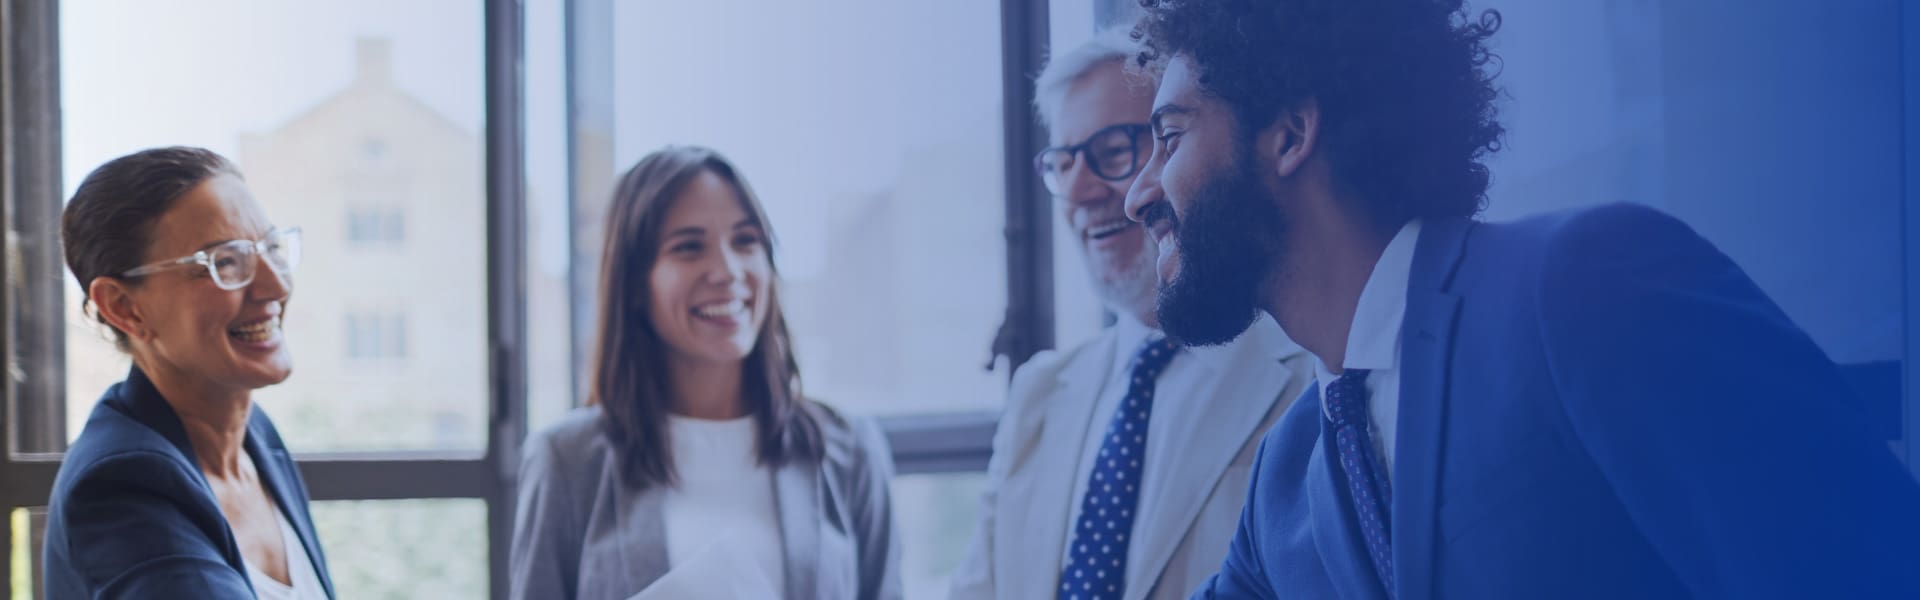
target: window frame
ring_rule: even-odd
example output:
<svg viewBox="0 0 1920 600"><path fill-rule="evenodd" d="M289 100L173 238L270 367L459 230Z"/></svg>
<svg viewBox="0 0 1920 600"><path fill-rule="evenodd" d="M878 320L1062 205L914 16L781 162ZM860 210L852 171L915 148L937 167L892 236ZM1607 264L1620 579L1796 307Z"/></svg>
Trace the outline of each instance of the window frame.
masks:
<svg viewBox="0 0 1920 600"><path fill-rule="evenodd" d="M0 274L8 283L1 292L7 316L0 346L10 365L0 427L0 511L45 507L62 457L59 452L21 453L18 448L65 448L65 330L62 315L66 281L58 235L62 208L60 147L58 3L35 0L0 0L0 189L9 244ZM525 387L524 224L523 10L516 0L483 0L486 234L487 238L488 441L481 451L302 453L295 458L314 500L476 499L486 503L488 538L488 584L492 598L506 597L507 563L513 516L513 476L525 427ZM11 518L0 524L0 541L9 557L14 549ZM0 585L12 585L11 560L0 560Z"/></svg>
<svg viewBox="0 0 1920 600"><path fill-rule="evenodd" d="M4 407L0 407L0 482L0 508L9 516L0 523L0 537L10 557L0 561L0 579L10 594L12 578L13 512L16 508L45 506L58 468L58 455L14 452L18 447L43 448L64 445L64 403L16 401L21 398L64 398L64 380L63 365L65 350L64 332L54 324L36 322L32 314L63 314L58 243L58 206L17 201L22 198L59 197L58 56L46 49L57 48L57 6L30 0L0 0L0 203L5 206L0 222L7 234L6 260L0 262L0 296L7 317L0 325L0 353L7 361ZM53 280L55 285L11 285L11 281ZM22 375L49 372L61 374L36 380ZM42 584L36 577L36 593Z"/></svg>
<svg viewBox="0 0 1920 600"><path fill-rule="evenodd" d="M1053 262L1051 198L1029 161L1045 144L1045 136L1031 110L1034 78L1042 68L1049 35L1049 2L1045 0L1000 0L1000 16L1005 214L1007 309L990 351L1009 371L1054 344ZM596 307L594 300L604 231L587 225L606 212L614 175L613 0L566 0L566 111L569 184L566 195L572 244L569 271L572 364L577 365L570 396L576 404L585 395ZM999 410L936 412L877 418L892 447L896 470L900 475L983 471L988 463Z"/></svg>
<svg viewBox="0 0 1920 600"><path fill-rule="evenodd" d="M315 500L478 499L487 504L489 596L505 598L519 448L527 429L525 207L524 8L515 0L484 0L485 160L489 363L489 437L482 453L455 451L337 453L301 453L296 460ZM58 4L31 0L0 0L0 167L9 244L0 275L23 283L0 291L8 316L0 343L14 373L43 374L44 380L10 376L0 425L0 509L46 506L61 454L13 452L16 447L65 447L65 333L62 320L31 317L61 313L65 278L57 234L62 203L60 158ZM1010 369L1053 344L1049 197L1025 161L1045 140L1028 109L1035 75L1042 65L1047 39L1048 3L1044 0L1001 0L1001 30L1009 291L1006 321L993 349ZM579 192L604 190L611 182L611 31L605 30L611 0L564 0L569 186L565 197L575 224L569 282L576 308L572 319L574 364L587 356L584 332L594 312L581 309L597 269L599 232L578 228L582 216L604 210L604 194ZM976 472L986 469L998 410L881 417L900 474ZM0 530L8 556L12 551L12 522L6 519ZM11 561L0 560L0 581L11 581ZM579 399L582 381L575 377L572 397Z"/></svg>

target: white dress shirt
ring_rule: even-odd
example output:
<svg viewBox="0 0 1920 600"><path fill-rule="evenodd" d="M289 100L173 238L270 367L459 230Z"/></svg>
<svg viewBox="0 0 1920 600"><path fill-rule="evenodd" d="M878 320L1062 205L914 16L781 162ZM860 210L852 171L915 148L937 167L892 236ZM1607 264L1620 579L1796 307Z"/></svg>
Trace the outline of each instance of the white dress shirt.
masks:
<svg viewBox="0 0 1920 600"><path fill-rule="evenodd" d="M774 590L784 581L784 555L777 504L774 495L772 470L759 464L756 449L757 428L751 416L728 420L711 420L669 415L669 435L677 481L665 494L663 512L670 569L681 567L697 557L712 544L721 543L747 550L734 557L736 577L764 576Z"/></svg>
<svg viewBox="0 0 1920 600"><path fill-rule="evenodd" d="M1207 382L1203 377L1205 370L1196 366L1210 361L1223 363L1230 359L1240 344L1254 343L1250 340L1287 340L1271 317L1261 314L1249 328L1270 328L1275 335L1264 336L1243 335L1226 344L1202 347L1182 347L1155 381L1154 401L1148 416L1148 428L1136 515L1154 515L1159 507L1153 505L1153 499L1161 495L1154 493L1168 477L1168 469L1181 466L1165 464L1170 442L1155 424L1164 422L1166 412L1181 410L1179 404ZM1073 524L1078 522L1092 470L1107 428L1128 391L1132 364L1137 352L1149 338L1165 337L1162 333L1127 315L1118 315L1115 323L1116 341L1108 375L1101 385L1093 416L1089 423L1073 486L1067 539L1063 540L1060 565L1070 561Z"/></svg>
<svg viewBox="0 0 1920 600"><path fill-rule="evenodd" d="M1404 225L1383 250L1359 297L1348 337L1343 363L1345 369L1365 369L1370 371L1365 383L1368 394L1370 433L1377 456L1390 477L1392 472L1396 442L1398 405L1400 393L1398 361L1411 267L1422 223L1416 218ZM1315 368L1324 412L1328 388L1337 377L1322 360L1315 360Z"/></svg>
<svg viewBox="0 0 1920 600"><path fill-rule="evenodd" d="M327 596L324 587L320 582L299 535L283 512L276 509L290 583L282 583L270 577L251 562L243 560L247 577L259 600L324 600Z"/></svg>

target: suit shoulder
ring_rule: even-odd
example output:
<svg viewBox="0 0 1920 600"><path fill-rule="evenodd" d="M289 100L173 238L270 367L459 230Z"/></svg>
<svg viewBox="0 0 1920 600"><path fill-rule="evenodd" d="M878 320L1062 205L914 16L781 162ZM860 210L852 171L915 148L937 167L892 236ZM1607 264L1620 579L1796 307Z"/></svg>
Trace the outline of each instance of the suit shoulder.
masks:
<svg viewBox="0 0 1920 600"><path fill-rule="evenodd" d="M1069 348L1048 350L1037 353L1017 370L1015 375L1016 379L1023 373L1031 372L1037 374L1056 374L1084 360L1104 360L1100 349L1109 347L1118 335L1113 327L1109 327L1098 334Z"/></svg>
<svg viewBox="0 0 1920 600"><path fill-rule="evenodd" d="M1059 380L1063 374L1090 360L1107 360L1100 349L1111 347L1117 333L1110 327L1097 335L1070 348L1043 351L1036 354L1014 371L1012 377L1006 410L1009 414L1022 411L1033 397L1040 395L1050 388L1050 384Z"/></svg>
<svg viewBox="0 0 1920 600"><path fill-rule="evenodd" d="M1539 249L1539 276L1545 300L1577 301L1592 291L1608 291L1616 281L1660 279L1686 273L1738 271L1729 258L1683 221L1654 208L1639 204L1617 203L1558 212L1535 219L1542 240Z"/></svg>
<svg viewBox="0 0 1920 600"><path fill-rule="evenodd" d="M177 453L144 447L129 447L96 454L82 460L63 461L56 475L56 481L49 499L49 519L55 523L64 523L75 514L95 514L102 510L121 511L139 504L168 505L185 502L203 488L192 465Z"/></svg>
<svg viewBox="0 0 1920 600"><path fill-rule="evenodd" d="M809 415L816 423L829 450L837 448L847 451L859 452L870 451L866 446L870 446L876 437L880 435L878 423L871 417L855 416L849 415L825 403L814 400L807 400L804 404Z"/></svg>
<svg viewBox="0 0 1920 600"><path fill-rule="evenodd" d="M601 417L601 409L596 406L587 406L574 409L552 424L528 437L523 450L529 468L587 468L593 457L610 452L610 446Z"/></svg>
<svg viewBox="0 0 1920 600"><path fill-rule="evenodd" d="M186 473L196 468L165 436L105 402L95 407L80 435L67 450L56 477L56 490L70 487L80 479L106 473L125 472L138 473L144 470L156 478L169 473ZM131 471L120 470L131 467Z"/></svg>
<svg viewBox="0 0 1920 600"><path fill-rule="evenodd" d="M63 461L57 479L56 489L76 489L117 480L121 483L146 487L160 487L175 482L193 482L192 467L179 453L145 447L129 447L95 454L84 459Z"/></svg>
<svg viewBox="0 0 1920 600"><path fill-rule="evenodd" d="M600 407L590 405L573 409L551 424L533 435L555 445L566 446L576 446L588 443L595 437L604 435L604 428L601 420L603 412Z"/></svg>
<svg viewBox="0 0 1920 600"><path fill-rule="evenodd" d="M1694 230L1678 219L1653 207L1631 203L1611 203L1601 205L1562 210L1516 222L1514 227L1530 229L1540 238L1541 248L1549 261L1583 255L1601 249L1612 252L1659 251L1674 243L1685 243L1702 240Z"/></svg>
<svg viewBox="0 0 1920 600"><path fill-rule="evenodd" d="M1627 202L1559 210L1500 224L1473 222L1464 247L1471 258L1462 272L1480 294L1498 294L1501 289L1532 302L1578 301L1585 290L1608 287L1613 282L1644 278L1651 270L1722 268L1727 259L1682 221L1651 207Z"/></svg>
<svg viewBox="0 0 1920 600"><path fill-rule="evenodd" d="M829 405L815 400L808 400L803 403L809 416L819 428L824 448L824 461L829 468L843 473L865 469L874 460L885 459L890 460L890 450L877 422L873 418L848 415Z"/></svg>
<svg viewBox="0 0 1920 600"><path fill-rule="evenodd" d="M1628 231L1666 227L1685 227L1678 219L1656 208L1639 203L1617 202L1569 209L1548 215L1548 220L1556 222L1562 235L1571 235Z"/></svg>

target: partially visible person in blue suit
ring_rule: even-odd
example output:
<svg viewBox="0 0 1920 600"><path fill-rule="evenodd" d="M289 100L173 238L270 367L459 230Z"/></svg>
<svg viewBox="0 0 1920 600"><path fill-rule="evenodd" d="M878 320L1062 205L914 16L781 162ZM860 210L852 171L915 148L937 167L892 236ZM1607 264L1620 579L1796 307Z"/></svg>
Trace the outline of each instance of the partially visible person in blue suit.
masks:
<svg viewBox="0 0 1920 600"><path fill-rule="evenodd" d="M280 328L299 255L299 230L274 227L229 160L205 149L174 147L146 150L110 161L87 176L64 211L62 231L68 265L83 288L83 299L133 361L128 377L106 390L58 470L49 508L44 575L48 597L55 600L91 598L318 599L334 597L324 557L309 514L306 487L269 417L251 402L251 391L286 380L293 366Z"/></svg>
<svg viewBox="0 0 1920 600"><path fill-rule="evenodd" d="M1276 598L1294 595L1296 582L1325 572L1344 598L1920 598L1920 487L1875 434L1861 405L1825 354L1730 260L1685 225L1650 208L1616 203L1502 224L1475 222L1489 180L1483 159L1501 140L1487 43L1501 25L1498 13L1467 14L1458 0L1149 0L1140 29L1149 48L1139 59L1162 73L1151 122L1156 150L1129 192L1128 211L1159 239L1160 321L1169 334L1196 346L1233 340L1264 310L1317 358L1318 379L1262 442L1238 532L1219 572L1196 592L1195 598Z"/></svg>

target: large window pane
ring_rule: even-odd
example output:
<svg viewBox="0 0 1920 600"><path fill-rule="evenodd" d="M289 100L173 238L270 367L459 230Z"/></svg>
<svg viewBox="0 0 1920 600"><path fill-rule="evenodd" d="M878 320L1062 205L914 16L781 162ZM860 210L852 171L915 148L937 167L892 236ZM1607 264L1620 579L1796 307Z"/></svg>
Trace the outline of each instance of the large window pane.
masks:
<svg viewBox="0 0 1920 600"><path fill-rule="evenodd" d="M482 186L482 16L480 3L449 0L398 3L370 0L315 3L261 3L236 0L196 0L189 2L63 2L60 37L65 186L68 197L87 172L111 158L147 147L182 144L208 147L237 161L254 193L278 225L303 227L307 248L284 319L296 367L288 382L256 392L255 398L277 421L290 446L298 452L351 450L482 449L486 433L485 202ZM68 434L77 434L92 403L110 383L124 377L128 360L108 343L104 329L79 313L77 288L68 280Z"/></svg>
<svg viewBox="0 0 1920 600"><path fill-rule="evenodd" d="M697 3L617 3L613 9L614 171L630 166L646 153L672 142L712 146L734 159L766 204L780 241L778 258L786 283L783 297L809 394L859 413L995 407L1003 395L1003 377L983 370L1006 300L999 19L995 2L908 3L868 0L820 4L723 0ZM600 231L604 215L590 215L580 231Z"/></svg>
<svg viewBox="0 0 1920 600"><path fill-rule="evenodd" d="M907 475L896 477L892 487L895 516L903 539L902 576L905 594L909 598L946 598L951 573L963 558L977 523L980 494L986 482L985 473L967 473Z"/></svg>
<svg viewBox="0 0 1920 600"><path fill-rule="evenodd" d="M567 127L564 0L529 0L523 3L525 42L524 72L527 82L524 98L527 192L527 325L528 431L538 431L561 415L577 401L573 385L574 359L571 342L572 304L569 300L569 256L572 240L569 228Z"/></svg>
<svg viewBox="0 0 1920 600"><path fill-rule="evenodd" d="M403 600L423 598L485 598L488 592L486 506L483 500L471 499L381 501L333 501L313 503L311 511L325 550L338 597Z"/></svg>

